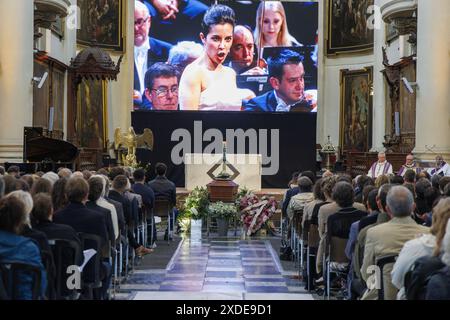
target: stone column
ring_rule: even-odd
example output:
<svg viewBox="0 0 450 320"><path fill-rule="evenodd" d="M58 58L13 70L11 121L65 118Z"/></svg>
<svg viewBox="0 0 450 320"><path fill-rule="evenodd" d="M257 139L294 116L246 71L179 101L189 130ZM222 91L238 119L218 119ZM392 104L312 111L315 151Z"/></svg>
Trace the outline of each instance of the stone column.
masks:
<svg viewBox="0 0 450 320"><path fill-rule="evenodd" d="M383 145L385 132L386 121L385 110L386 110L385 105L386 102L385 98L386 94L384 78L381 72L384 68L383 63L383 57L382 48L385 44L385 28L384 24L381 20L381 17L375 14L375 20L374 35L374 61L375 59L373 70L373 101L372 124L372 147L370 151L377 152L385 150ZM383 1L379 0L374 0L375 7L380 7Z"/></svg>
<svg viewBox="0 0 450 320"><path fill-rule="evenodd" d="M325 96L325 61L324 57L325 53L325 45L319 45L318 48L318 72L317 76L318 92L317 124L316 135L316 139L317 143L322 145L326 143L327 139L327 136L331 134L325 126L326 111L323 109L327 109L324 104L325 100L324 94ZM319 18L318 27L318 43L323 44L325 36L326 30L325 23L326 19L325 10L326 3L322 0L320 0L318 4L318 20ZM333 136L332 139L334 145L337 146L339 143L339 136Z"/></svg>
<svg viewBox="0 0 450 320"><path fill-rule="evenodd" d="M450 160L450 61L449 57L450 51L450 30L449 26L450 16L450 0L436 0L430 1L418 0L417 50L417 81L418 87L414 88L416 92L416 145L413 152L423 160L434 159L436 153L442 154L446 160Z"/></svg>
<svg viewBox="0 0 450 320"><path fill-rule="evenodd" d="M126 1L127 8L126 12L127 12L125 31L127 41L125 42L126 50L120 69L120 73L118 74L117 81L112 81L108 82L107 99L107 119L108 135L110 143L114 141L114 132L117 127L119 127L125 130L131 125L131 112L133 108L133 98L132 94L133 90L134 68L134 42L129 40L134 38L134 1ZM119 54L110 53L113 61L117 62L119 58Z"/></svg>
<svg viewBox="0 0 450 320"><path fill-rule="evenodd" d="M0 163L9 162L22 162L23 142L23 131L25 126L32 126L33 86L31 82L33 75L33 36L34 32L33 19L33 12L34 8L33 1L0 1L0 46Z"/></svg>

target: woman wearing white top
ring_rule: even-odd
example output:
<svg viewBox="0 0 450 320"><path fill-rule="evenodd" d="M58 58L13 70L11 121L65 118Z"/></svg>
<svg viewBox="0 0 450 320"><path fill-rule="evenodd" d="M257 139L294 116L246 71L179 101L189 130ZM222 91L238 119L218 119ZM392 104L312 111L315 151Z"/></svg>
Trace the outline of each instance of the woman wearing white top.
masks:
<svg viewBox="0 0 450 320"><path fill-rule="evenodd" d="M222 65L230 50L233 40L233 33L235 22L235 17L232 9L223 5L213 5L205 14L202 25L202 31L200 34L200 38L204 45L204 53L196 60L187 66L181 78L179 88L179 96L180 110L209 110L240 111L243 99L252 99L255 95L250 90L244 89L238 89L236 85L236 75L233 69Z"/></svg>

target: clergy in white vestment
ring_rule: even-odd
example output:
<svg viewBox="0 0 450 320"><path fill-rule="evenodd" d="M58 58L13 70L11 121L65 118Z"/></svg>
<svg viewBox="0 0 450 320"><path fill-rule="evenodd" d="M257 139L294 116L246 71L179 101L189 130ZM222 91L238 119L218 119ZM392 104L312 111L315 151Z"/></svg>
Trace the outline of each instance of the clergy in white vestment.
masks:
<svg viewBox="0 0 450 320"><path fill-rule="evenodd" d="M379 152L378 155L378 161L374 162L368 172L368 176L374 179L381 175L393 174L393 168L391 164L386 160L386 154L383 152Z"/></svg>
<svg viewBox="0 0 450 320"><path fill-rule="evenodd" d="M436 159L436 166L433 168L428 169L429 174L432 176L437 175L446 176L450 176L450 165L444 161L442 155L438 155L435 159Z"/></svg>
<svg viewBox="0 0 450 320"><path fill-rule="evenodd" d="M419 166L414 160L414 156L412 154L408 154L406 157L406 163L403 165L401 167L397 174L398 175L403 177L406 171L408 170L412 170L417 174L421 172L422 170Z"/></svg>

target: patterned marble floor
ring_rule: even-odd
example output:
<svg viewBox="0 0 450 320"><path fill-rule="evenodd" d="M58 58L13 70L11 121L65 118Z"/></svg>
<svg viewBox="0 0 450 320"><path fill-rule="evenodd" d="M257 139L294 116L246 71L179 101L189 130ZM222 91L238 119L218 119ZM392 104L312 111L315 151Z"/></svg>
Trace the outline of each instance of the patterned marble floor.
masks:
<svg viewBox="0 0 450 320"><path fill-rule="evenodd" d="M116 295L116 299L155 300L293 300L313 300L312 296L305 291L298 279L294 279L292 273L283 272L280 262L269 241L255 240L213 240L197 242L191 242L187 239L181 242L166 270L136 270L130 277L126 283L121 285L120 292Z"/></svg>

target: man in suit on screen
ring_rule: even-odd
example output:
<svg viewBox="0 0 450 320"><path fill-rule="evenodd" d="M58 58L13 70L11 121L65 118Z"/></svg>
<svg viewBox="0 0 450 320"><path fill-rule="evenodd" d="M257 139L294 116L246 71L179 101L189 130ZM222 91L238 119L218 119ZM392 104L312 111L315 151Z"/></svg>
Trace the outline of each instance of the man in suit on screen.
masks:
<svg viewBox="0 0 450 320"><path fill-rule="evenodd" d="M303 57L299 54L291 50L282 50L277 58L272 58L268 60L269 77L269 81L273 89L272 91L256 97L244 104L244 111L273 112L311 112L313 109L313 103L305 98L305 84L304 80L305 72L303 64Z"/></svg>
<svg viewBox="0 0 450 320"><path fill-rule="evenodd" d="M141 105L145 87L145 73L151 65L157 62L166 62L171 48L172 47L169 43L150 37L149 36L151 25L151 16L146 5L139 1L135 1L134 22L135 35L134 36L134 97L135 105Z"/></svg>

